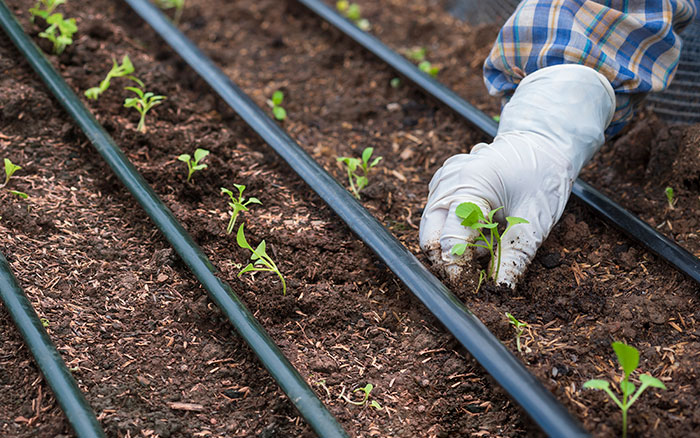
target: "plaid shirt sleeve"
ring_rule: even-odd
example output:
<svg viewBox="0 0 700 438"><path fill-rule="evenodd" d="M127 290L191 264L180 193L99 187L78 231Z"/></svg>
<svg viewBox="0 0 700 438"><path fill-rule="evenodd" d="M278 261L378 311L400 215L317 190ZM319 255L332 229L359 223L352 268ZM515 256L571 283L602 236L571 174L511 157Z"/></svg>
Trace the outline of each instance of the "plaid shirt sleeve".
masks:
<svg viewBox="0 0 700 438"><path fill-rule="evenodd" d="M616 113L606 133L614 136L633 116L635 103L647 92L664 90L674 76L680 55L681 41L677 34L697 16L700 0L522 0L516 10L503 27L484 65L484 79L490 94L508 98L526 75L544 67L561 64L574 63L589 66L607 77L615 90L617 99Z"/></svg>

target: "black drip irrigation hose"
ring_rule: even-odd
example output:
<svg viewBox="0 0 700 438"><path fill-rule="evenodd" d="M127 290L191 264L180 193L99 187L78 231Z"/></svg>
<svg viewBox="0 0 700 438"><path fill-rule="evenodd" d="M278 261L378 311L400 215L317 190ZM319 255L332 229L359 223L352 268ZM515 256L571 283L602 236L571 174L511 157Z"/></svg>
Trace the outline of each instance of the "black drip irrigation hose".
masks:
<svg viewBox="0 0 700 438"><path fill-rule="evenodd" d="M363 31L319 0L296 0L334 27L389 65L399 73L429 95L458 114L484 133L492 138L496 136L499 126L493 119L464 100L451 90L420 70L404 57L389 48L375 37ZM700 260L692 254L616 203L580 179L576 179L571 193L589 207L619 228L623 232L639 242L698 283L700 283Z"/></svg>
<svg viewBox="0 0 700 438"><path fill-rule="evenodd" d="M218 68L155 7L145 0L124 0L202 77L251 128L257 132L375 253L461 343L472 355L551 437L583 437L588 435L571 415L483 324L445 286L342 186L303 150L297 143Z"/></svg>
<svg viewBox="0 0 700 438"><path fill-rule="evenodd" d="M83 438L105 437L105 435L94 413L52 342L30 302L12 272L9 264L4 255L0 252L0 297L6 308L18 329L67 418L77 436Z"/></svg>
<svg viewBox="0 0 700 438"><path fill-rule="evenodd" d="M344 438L348 436L312 390L275 344L264 329L227 284L215 276L216 269L189 235L125 156L112 139L96 120L36 46L23 31L3 0L0 0L0 23L13 42L63 106L81 128L89 140L150 217L188 267L209 293L211 298L226 316L309 424L319 436Z"/></svg>

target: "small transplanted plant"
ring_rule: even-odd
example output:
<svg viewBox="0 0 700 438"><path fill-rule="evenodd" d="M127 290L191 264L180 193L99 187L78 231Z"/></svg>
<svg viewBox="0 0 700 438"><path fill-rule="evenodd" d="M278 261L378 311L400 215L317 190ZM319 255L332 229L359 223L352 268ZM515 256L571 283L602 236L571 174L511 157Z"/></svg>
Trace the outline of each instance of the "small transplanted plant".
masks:
<svg viewBox="0 0 700 438"><path fill-rule="evenodd" d="M60 55L65 49L69 45L73 42L72 37L78 30L75 18L64 19L62 13L54 13L47 17L46 21L49 25L49 27L38 35L41 37L47 39L53 43L53 51L56 55Z"/></svg>
<svg viewBox="0 0 700 438"><path fill-rule="evenodd" d="M637 368L639 364L639 351L635 348L620 342L613 342L612 347L623 370L624 376L619 384L620 390L622 394L622 401L614 394L610 388L610 384L607 380L592 379L584 383L583 388L592 389L603 390L610 398L622 411L622 434L623 438L627 438L627 412L631 406L648 387L652 387L667 390L666 386L659 380L648 374L641 374L639 378L641 385L635 393L635 384L629 381L630 376Z"/></svg>
<svg viewBox="0 0 700 438"><path fill-rule="evenodd" d="M673 210L676 202L675 197L674 191L672 187L666 187L665 189L665 193L669 208Z"/></svg>
<svg viewBox="0 0 700 438"><path fill-rule="evenodd" d="M361 14L361 10L360 6L356 3L351 3L346 0L338 0L336 3L337 10L346 16L350 20L358 27L364 31L369 31L371 27L369 20L362 18Z"/></svg>
<svg viewBox="0 0 700 438"><path fill-rule="evenodd" d="M422 71L434 77L436 77L440 70L440 67L432 65L429 61L426 60L426 51L425 47L415 47L405 51L406 56L411 60L419 63L418 68Z"/></svg>
<svg viewBox="0 0 700 438"><path fill-rule="evenodd" d="M253 263L250 263L246 266L238 273L238 277L245 273L252 272L274 272L281 280L283 288L283 295L286 295L286 281L272 259L266 252L266 244L264 240L254 249L252 247L246 240L244 232L244 224L241 224L237 233L237 243L241 248L246 249L252 252L250 259Z"/></svg>
<svg viewBox="0 0 700 438"><path fill-rule="evenodd" d="M518 321L511 313L506 312L505 314L508 319L510 324L513 325L516 330L516 345L519 352L522 352L521 345L521 336L523 335L525 328L529 325L525 322Z"/></svg>
<svg viewBox="0 0 700 438"><path fill-rule="evenodd" d="M5 188L16 171L21 169L21 166L16 165L6 158L4 158L4 164L5 178L4 182L0 186L0 188ZM26 193L13 190L10 190L10 193L19 197L23 199L27 199L29 197Z"/></svg>
<svg viewBox="0 0 700 438"><path fill-rule="evenodd" d="M34 22L35 18L38 17L42 18L45 20L52 14L56 7L62 4L66 4L66 0L39 0L34 7L29 9L31 16L31 21Z"/></svg>
<svg viewBox="0 0 700 438"><path fill-rule="evenodd" d="M85 96L90 99L95 100L109 88L111 79L122 77L127 77L138 84L141 87L145 86L139 79L131 75L135 70L135 69L128 55L124 55L121 65L117 63L116 59L113 59L113 66L106 76L104 80L101 81L98 87L93 87L85 91Z"/></svg>
<svg viewBox="0 0 700 438"><path fill-rule="evenodd" d="M131 91L137 95L137 97L126 98L123 106L129 108L134 107L141 115L137 129L139 131L145 134L146 130L145 117L149 110L155 106L161 104L166 98L165 96L157 95L151 92L145 92L137 87L125 87L125 89Z"/></svg>
<svg viewBox="0 0 700 438"><path fill-rule="evenodd" d="M375 400L369 401L370 394L374 387L372 383L368 383L365 387L358 388L353 391L353 393L362 392L364 397L359 401L353 401L343 393L339 396L349 403L354 405L361 406L369 405L371 407L377 410L383 410L382 406Z"/></svg>
<svg viewBox="0 0 700 438"><path fill-rule="evenodd" d="M346 167L350 186L356 198L360 200L360 192L369 184L368 176L370 169L377 165L378 163L383 157L376 157L370 164L370 160L373 153L373 147L368 147L363 150L361 159L359 158L347 157L338 157L336 161L343 163ZM362 173L360 174L356 173L359 169Z"/></svg>
<svg viewBox="0 0 700 438"><path fill-rule="evenodd" d="M278 90L273 93L272 98L267 101L268 105L272 108L273 114L276 119L281 121L285 120L287 115L285 109L281 105L284 99L284 95L282 91Z"/></svg>
<svg viewBox="0 0 700 438"><path fill-rule="evenodd" d="M210 153L208 150L197 148L194 153L194 157L192 157L188 154L183 154L178 157L178 160L187 164L188 170L187 182L190 182L193 174L197 171L205 169L209 166L200 162Z"/></svg>
<svg viewBox="0 0 700 438"><path fill-rule="evenodd" d="M175 14L173 20L175 24L179 24L185 4L185 0L158 0L158 6L163 9L175 9Z"/></svg>
<svg viewBox="0 0 700 438"><path fill-rule="evenodd" d="M251 197L246 200L243 196L243 193L246 187L245 185L234 184L234 186L238 191L238 197L235 196L232 191L222 187L221 189L221 193L229 196L230 200L229 205L232 210L230 219L227 228L227 234L231 233L235 225L236 220L240 212L249 210L248 206L251 204L262 204L260 200L254 197Z"/></svg>
<svg viewBox="0 0 700 438"><path fill-rule="evenodd" d="M502 237L514 226L518 224L525 224L530 223L526 220L518 217L505 217L508 224L502 235L498 230L498 223L494 221L494 214L505 207L502 206L490 211L486 217L483 214L480 207L471 202L460 203L456 210L456 215L462 219L462 225L478 231L479 235L475 243L462 243L454 245L452 252L457 255L463 255L467 247L479 247L487 249L490 255L490 263L488 277L495 281L497 280L500 268L501 256L501 246ZM484 229L489 230L489 237L485 236Z"/></svg>

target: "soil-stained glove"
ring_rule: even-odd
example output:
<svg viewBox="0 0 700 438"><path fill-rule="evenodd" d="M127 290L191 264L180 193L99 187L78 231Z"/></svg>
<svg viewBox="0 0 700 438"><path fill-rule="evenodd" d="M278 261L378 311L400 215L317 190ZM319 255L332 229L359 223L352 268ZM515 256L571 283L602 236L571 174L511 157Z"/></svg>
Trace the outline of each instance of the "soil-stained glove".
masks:
<svg viewBox="0 0 700 438"><path fill-rule="evenodd" d="M498 134L491 144L482 143L475 146L470 154L461 154L449 158L433 177L429 186L429 197L420 223L420 244L433 263L442 264L453 281L459 277L462 265L473 258L475 249L469 246L462 257L451 253L456 243L475 243L478 231L463 226L455 211L462 202L472 202L478 205L485 215L491 210L504 206L494 217L502 224L507 216L523 217L530 223L515 225L502 239L501 260L497 282L514 287L538 249L562 214L574 182L580 171L604 142L604 132L611 120L615 109L614 91L606 78L591 68L579 65L556 65L539 70L523 79L509 102L503 108Z"/></svg>

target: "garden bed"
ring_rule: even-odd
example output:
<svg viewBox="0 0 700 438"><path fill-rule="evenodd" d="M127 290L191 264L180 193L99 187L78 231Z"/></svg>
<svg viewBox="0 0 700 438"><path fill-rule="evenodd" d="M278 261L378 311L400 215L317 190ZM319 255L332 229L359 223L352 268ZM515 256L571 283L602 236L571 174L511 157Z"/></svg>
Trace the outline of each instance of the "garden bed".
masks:
<svg viewBox="0 0 700 438"><path fill-rule="evenodd" d="M141 172L352 436L533 436L537 428L319 199L122 3L100 0L84 4L70 1L63 13L78 20L76 43L52 61L73 88L81 92L99 83L114 58L129 54L147 88L169 98L149 115L149 133L137 133L135 113L122 107L124 82L117 82L90 108ZM6 39L0 39L0 154L23 166L12 186L31 195L27 202L1 193L0 245L86 395L110 436L313 436L306 425L138 207ZM507 311L530 324L522 360L596 436L614 436L620 429L620 415L601 393L580 391L584 380L617 375L609 342L620 339L641 349L641 370L662 378L670 390L646 393L631 410L631 430L638 436L690 436L699 426L697 286L575 202L571 202L517 291L474 290L475 284L454 285L453 289L505 344L515 349L514 332L503 315ZM272 0L189 1L181 28L262 107L276 89L284 90L288 117L282 126L341 182L346 178L335 157L358 154L368 145L384 158L363 196L364 205L418 256L417 229L430 178L445 159L482 139L462 121L407 86L391 88L392 71L295 4ZM646 113L626 137L607 145L585 172L585 179L697 254L700 250L700 163L698 129L670 128ZM397 50L425 45L430 61L443 67L438 78L489 114L498 114L498 102L485 93L479 70L497 28L469 29L426 0L362 2L375 34ZM0 314L0 434L10 436L70 434L68 426L4 310ZM242 216L250 242L266 241L290 287L285 297L275 276L235 277L248 256L226 232L227 204L219 189L235 183L247 185L246 193L263 201ZM207 169L195 174L193 184L186 184L186 167L174 158L198 147L210 150ZM354 406L337 396L369 383L375 386L372 396L384 409ZM40 29L28 21L30 2L10 1L26 30L35 36ZM674 209L666 208L665 186L674 187L678 201Z"/></svg>

